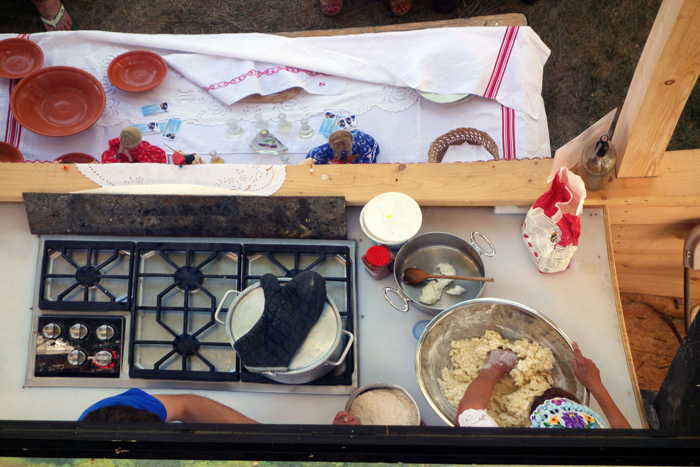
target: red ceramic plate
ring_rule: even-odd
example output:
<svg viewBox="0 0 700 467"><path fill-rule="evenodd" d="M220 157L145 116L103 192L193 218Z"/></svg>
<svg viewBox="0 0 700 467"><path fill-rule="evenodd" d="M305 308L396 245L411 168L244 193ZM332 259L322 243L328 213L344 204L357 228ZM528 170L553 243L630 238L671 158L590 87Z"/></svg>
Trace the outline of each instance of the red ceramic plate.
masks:
<svg viewBox="0 0 700 467"><path fill-rule="evenodd" d="M164 59L157 54L149 51L132 51L117 56L110 64L107 72L110 82L118 88L125 91L138 92L149 90L154 88L164 80L167 74L167 64Z"/></svg>
<svg viewBox="0 0 700 467"><path fill-rule="evenodd" d="M44 55L42 49L36 44L30 40L18 38L12 38L0 41L0 77L11 79L16 79L21 78L36 70L40 69L44 60Z"/></svg>
<svg viewBox="0 0 700 467"><path fill-rule="evenodd" d="M106 101L105 92L98 80L87 72L71 67L58 66L44 68L31 73L19 82L11 96L10 107L16 119L22 126L35 133L47 136L66 136L78 133L92 126L101 117Z"/></svg>
<svg viewBox="0 0 700 467"><path fill-rule="evenodd" d="M23 156L19 149L12 145L4 142L0 142L0 162L23 162L24 160Z"/></svg>
<svg viewBox="0 0 700 467"><path fill-rule="evenodd" d="M89 155L84 153L75 152L73 153L68 153L58 157L53 162L62 163L94 163L98 162L95 158Z"/></svg>

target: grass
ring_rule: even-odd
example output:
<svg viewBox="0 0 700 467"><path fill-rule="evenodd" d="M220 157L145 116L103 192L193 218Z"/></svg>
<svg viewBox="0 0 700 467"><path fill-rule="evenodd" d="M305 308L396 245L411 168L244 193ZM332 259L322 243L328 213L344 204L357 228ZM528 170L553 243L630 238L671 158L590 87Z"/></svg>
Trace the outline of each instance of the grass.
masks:
<svg viewBox="0 0 700 467"><path fill-rule="evenodd" d="M558 148L576 136L615 107L621 110L630 81L659 7L661 0L618 0L607 2L596 0L540 0L532 6L521 0L463 0L453 14L441 14L434 11L431 0L415 0L410 13L400 18L391 15L387 0L346 0L341 14L331 18L321 14L318 0L176 0L163 0L156 2L135 2L128 0L97 1L93 0L63 0L79 29L149 34L203 34L260 32L267 33L386 25L508 13L523 13L528 17L530 24L552 51L544 70L543 95L547 112L552 150ZM26 33L43 31L38 16L29 0L0 0L0 33ZM700 85L695 85L668 149L700 149Z"/></svg>

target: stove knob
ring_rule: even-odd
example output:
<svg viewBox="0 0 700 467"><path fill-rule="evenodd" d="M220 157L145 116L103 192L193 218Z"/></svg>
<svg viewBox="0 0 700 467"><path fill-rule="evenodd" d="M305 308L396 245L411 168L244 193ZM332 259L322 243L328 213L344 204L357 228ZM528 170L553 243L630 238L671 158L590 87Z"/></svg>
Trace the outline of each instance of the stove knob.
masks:
<svg viewBox="0 0 700 467"><path fill-rule="evenodd" d="M85 363L86 359L86 354L82 351L77 349L70 352L67 357L68 363L74 366L79 366Z"/></svg>
<svg viewBox="0 0 700 467"><path fill-rule="evenodd" d="M95 355L94 360L95 364L102 367L106 367L113 362L113 356L111 352L102 350Z"/></svg>
<svg viewBox="0 0 700 467"><path fill-rule="evenodd" d="M42 330L42 334L45 338L50 339L54 339L60 336L62 331L60 325L53 323L49 323L44 326Z"/></svg>
<svg viewBox="0 0 700 467"><path fill-rule="evenodd" d="M115 331L113 327L109 325L102 325L97 328L96 333L99 340L106 341L110 340L115 336Z"/></svg>
<svg viewBox="0 0 700 467"><path fill-rule="evenodd" d="M82 324L78 323L71 326L70 330L70 334L71 338L76 339L83 339L87 336L88 332L88 330L86 326Z"/></svg>

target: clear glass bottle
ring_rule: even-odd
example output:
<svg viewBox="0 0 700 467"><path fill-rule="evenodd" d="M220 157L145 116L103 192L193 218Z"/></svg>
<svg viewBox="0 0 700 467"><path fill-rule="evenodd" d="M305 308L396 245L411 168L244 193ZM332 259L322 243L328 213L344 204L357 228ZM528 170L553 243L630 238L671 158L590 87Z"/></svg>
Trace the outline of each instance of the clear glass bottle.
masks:
<svg viewBox="0 0 700 467"><path fill-rule="evenodd" d="M603 135L600 139L585 146L583 150L580 164L577 173L582 177L587 191L597 191L604 188L611 176L611 172L614 170L616 161L616 152L614 147L609 141L608 135Z"/></svg>

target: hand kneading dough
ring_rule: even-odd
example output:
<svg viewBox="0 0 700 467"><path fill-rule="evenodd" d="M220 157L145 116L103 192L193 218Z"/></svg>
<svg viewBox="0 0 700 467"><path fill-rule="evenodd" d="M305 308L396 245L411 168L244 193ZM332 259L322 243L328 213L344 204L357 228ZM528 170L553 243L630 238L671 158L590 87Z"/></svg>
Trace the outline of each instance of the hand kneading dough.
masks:
<svg viewBox="0 0 700 467"><path fill-rule="evenodd" d="M497 384L487 408L488 414L502 427L529 427L529 409L533 399L554 385L551 373L555 360L552 351L526 339L511 342L493 330L487 330L483 337L451 341L451 367L442 368L442 378L438 382L447 400L456 408L469 384L474 380L483 366L489 351L501 348L513 350L520 359L516 367Z"/></svg>

